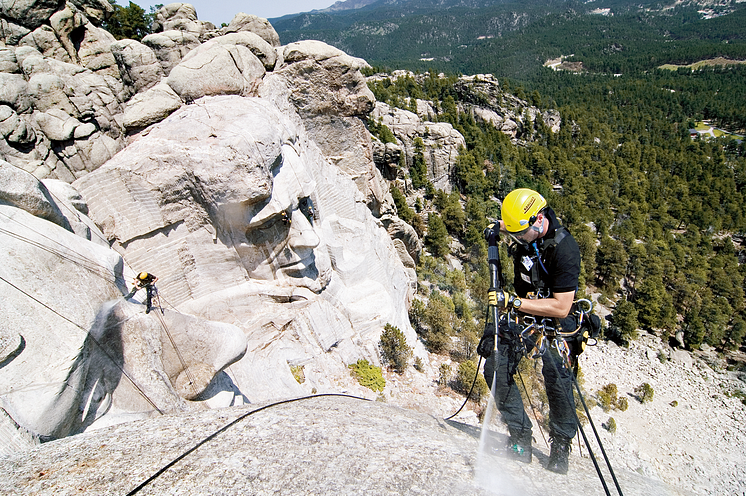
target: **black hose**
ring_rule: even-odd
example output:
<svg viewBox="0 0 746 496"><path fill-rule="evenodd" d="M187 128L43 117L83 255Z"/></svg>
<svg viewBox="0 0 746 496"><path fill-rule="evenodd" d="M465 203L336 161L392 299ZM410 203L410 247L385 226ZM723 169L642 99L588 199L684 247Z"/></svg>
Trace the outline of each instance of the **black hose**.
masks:
<svg viewBox="0 0 746 496"><path fill-rule="evenodd" d="M466 405L478 379L479 375L479 369L481 365L482 357L480 356L476 369L476 374L470 389L466 396L465 400L459 409L455 413L448 417L443 420L449 420L458 415L465 406Z"/></svg>
<svg viewBox="0 0 746 496"><path fill-rule="evenodd" d="M156 479L170 468L200 447L243 420L252 415L268 408L298 401L315 398L331 396L346 397L366 401L371 401L364 398L338 393L326 393L290 399L269 404L246 413L240 416L226 425L200 441L194 446L164 466L154 474L128 493L127 496L133 495L137 493L147 485Z"/></svg>

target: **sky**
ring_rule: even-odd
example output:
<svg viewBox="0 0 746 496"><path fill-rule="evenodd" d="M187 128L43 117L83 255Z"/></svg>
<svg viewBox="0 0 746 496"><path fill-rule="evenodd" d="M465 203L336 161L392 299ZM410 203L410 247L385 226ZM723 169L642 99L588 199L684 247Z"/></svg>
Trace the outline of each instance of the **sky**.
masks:
<svg viewBox="0 0 746 496"><path fill-rule="evenodd" d="M276 18L284 15L310 11L316 9L324 9L334 4L336 0L190 0L185 0L181 3L190 3L195 7L198 19L211 22L219 28L223 22L228 24L237 13L242 12L255 15L264 18ZM172 2L165 0L155 1L147 0L134 0L134 3L150 13L150 7L157 4L167 4ZM117 4L125 6L129 4L129 0L119 0Z"/></svg>

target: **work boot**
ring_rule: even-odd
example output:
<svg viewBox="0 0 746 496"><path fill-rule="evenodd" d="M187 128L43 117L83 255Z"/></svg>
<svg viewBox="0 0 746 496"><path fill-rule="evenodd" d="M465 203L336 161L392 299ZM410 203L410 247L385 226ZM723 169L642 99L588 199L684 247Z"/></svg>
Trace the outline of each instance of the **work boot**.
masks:
<svg viewBox="0 0 746 496"><path fill-rule="evenodd" d="M516 435L511 435L507 444L507 452L509 457L524 463L531 463L532 459L532 432L529 430Z"/></svg>
<svg viewBox="0 0 746 496"><path fill-rule="evenodd" d="M561 474L567 474L569 463L569 454L571 450L571 440L558 437L551 438L551 448L549 460L546 469Z"/></svg>

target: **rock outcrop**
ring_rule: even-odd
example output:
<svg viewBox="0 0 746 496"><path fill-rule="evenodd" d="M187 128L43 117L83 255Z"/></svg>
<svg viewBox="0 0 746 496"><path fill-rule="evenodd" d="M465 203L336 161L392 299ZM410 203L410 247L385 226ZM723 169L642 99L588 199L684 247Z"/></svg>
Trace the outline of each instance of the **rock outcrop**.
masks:
<svg viewBox="0 0 746 496"><path fill-rule="evenodd" d="M383 226L370 213L352 179L327 162L315 143L309 139L297 113L284 114L266 98L225 96L203 97L153 127L104 166L73 183L88 201L91 215L115 248L132 266L143 267L159 276L159 289L172 305L187 313L241 326L251 342L245 359L231 367L231 377L251 402L329 388L329 378L348 373L346 366L362 357L377 363L376 339L386 322L401 328L413 344L416 340L406 314L413 292L410 277ZM306 383L301 387L292 376L289 365L305 366ZM378 302L372 309L368 301Z"/></svg>
<svg viewBox="0 0 746 496"><path fill-rule="evenodd" d="M91 432L40 447L32 452L0 459L0 470L7 474L0 482L0 490L17 494L126 494L140 487L144 494L171 492L188 495L235 493L250 494L312 494L326 496L345 494L500 495L602 496L605 492L589 459L572 455L569 475L556 475L542 468L547 458L546 449L535 449L534 463L527 465L510 460L500 451L508 436L487 431L481 441L479 428L379 402L336 396L306 398L275 405L260 404L227 410L165 416L145 422L134 422L104 430ZM651 495L692 496L658 480L627 470L615 471L625 496ZM196 444L218 433L193 451ZM183 455L177 464L166 466ZM167 469L149 481L160 469ZM616 490L609 479L610 491Z"/></svg>
<svg viewBox="0 0 746 496"><path fill-rule="evenodd" d="M38 437L56 437L127 418L188 408L196 401L213 406L259 401L315 391L334 391L336 382L348 374L347 365L363 357L378 364L377 338L386 323L401 328L419 355L425 354L409 324L407 313L416 285L415 265L423 246L414 229L397 217L387 182L398 177L396 167L380 166L404 158L411 163L417 137L422 137L429 178L439 188L450 190L450 170L465 139L448 124L425 121L419 115L377 104L361 71L368 64L322 42L304 41L283 46L267 20L240 13L222 30L199 20L191 4L167 4L156 13L155 32L138 41L114 39L100 26L112 7L103 0L19 2L3 7L0 56L0 163L1 202L17 216L30 216L76 238L76 251L91 250L105 259L113 287L94 288L85 308L70 307L74 320L91 336L105 336L119 345L105 352L134 369L114 380L83 331L79 342L71 344L81 355L60 348L59 363L81 362L70 380L77 381L59 410L60 420L43 420L46 411L19 413L27 404L15 400L11 416L25 419L15 423ZM154 315L140 317L141 306L119 301L134 270L147 270L159 276L158 286L169 309L160 318L161 328L179 327L169 347ZM381 145L367 131L368 115L390 127L400 143ZM209 345L197 344L203 332L226 336ZM188 359L173 351L183 347L201 349L199 355ZM8 330L3 346L13 355L16 334ZM290 367L304 369L305 382L298 384ZM69 378L56 375L51 382L56 388ZM83 400L85 415L70 416ZM127 325L98 324L125 319ZM21 264L8 276L21 277Z"/></svg>
<svg viewBox="0 0 746 496"><path fill-rule="evenodd" d="M71 185L48 179L44 184L20 169L0 160L0 283L3 287L2 318L0 325L0 426L0 454L20 448L7 439L49 440L80 432L105 415L137 419L155 412L186 411L190 406L189 400L198 400L216 375L245 354L247 339L241 330L229 324L211 322L167 310L161 315L146 315L139 301L122 297L126 290L124 260L103 241L103 236L85 214L88 208Z"/></svg>
<svg viewBox="0 0 746 496"><path fill-rule="evenodd" d="M460 149L466 145L464 137L448 123L424 121L415 113L390 106L378 101L371 117L389 128L398 140L398 147L380 144L378 146L384 149L377 154L382 157L385 165L393 165L392 161L400 154L405 154L407 167L411 165L418 150L415 142L418 138L422 140L422 154L427 167L427 178L436 188L451 192L451 173ZM406 170L402 169L396 177L407 184L411 184L410 178L405 174Z"/></svg>
<svg viewBox="0 0 746 496"><path fill-rule="evenodd" d="M411 256L373 214L386 217L388 227L397 220L387 185L375 165L365 119L375 102L359 70L367 64L321 42L302 42L283 47L268 21L241 13L223 30L198 20L191 4L168 4L156 14L155 32L142 40L115 40L99 26L112 8L99 0L19 2L3 7L0 88L0 203L17 244L1 255L10 258L38 232L69 248L42 252L42 258L27 256L4 265L3 277L12 282L29 276L36 282L3 303L20 309L30 296L63 314L71 327L55 329L44 349L42 337L53 328L24 321L42 310L22 312L3 328L0 394L8 415L4 422L37 439L55 438L89 428L160 412L179 411L200 403L217 406L289 396L308 390L335 390L335 378L348 376L347 365L363 357L378 363L377 337L387 322L400 327L413 344L417 343L406 314L417 281ZM141 306L122 300L134 268L154 272L167 311L143 316ZM80 295L59 289L66 272L80 273L75 264L91 258L104 267L92 269L105 280L69 279ZM51 257L72 258L55 266L47 284L41 285ZM39 363L52 364L55 373L48 377L27 370ZM299 385L289 367L304 367L306 382ZM78 336L61 347L54 344L66 333ZM226 373L222 370L245 354L247 341L250 351ZM46 384L36 401L33 391L38 383ZM24 274L24 262L35 266Z"/></svg>
<svg viewBox="0 0 746 496"><path fill-rule="evenodd" d="M373 144L373 158L388 180L398 179L407 186L410 181L405 169L399 170L400 156L404 155L404 163L407 168L413 164L415 153L421 153L427 167L427 178L437 188L450 193L452 168L461 147L466 145L464 137L448 123L434 122L438 112L429 101L416 100L413 104L418 111L414 112L392 107L380 101L369 117L390 128L398 143L382 143L376 140ZM529 130L525 127L529 121L533 123L540 119L553 132L558 132L562 120L557 110L541 110L514 96L503 92L496 77L488 75L461 76L453 87L459 94L458 112L471 114L475 120L489 123L508 136L516 143L530 141ZM394 71L392 76L372 75L369 79L376 82L385 79L411 78L420 82L430 75L419 75L406 71ZM422 141L421 150L417 150L415 141L419 137Z"/></svg>

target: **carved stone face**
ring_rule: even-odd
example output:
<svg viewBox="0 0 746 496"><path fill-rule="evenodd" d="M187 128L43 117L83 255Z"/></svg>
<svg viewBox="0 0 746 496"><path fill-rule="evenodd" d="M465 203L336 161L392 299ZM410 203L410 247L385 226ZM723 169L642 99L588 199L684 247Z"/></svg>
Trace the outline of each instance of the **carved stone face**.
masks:
<svg viewBox="0 0 746 496"><path fill-rule="evenodd" d="M315 194L316 183L292 145L286 144L282 148L282 160L274 171L271 197L254 208L248 215L248 223L234 222L230 228L235 248L251 279L263 281L278 280L281 284L306 287L317 292L325 287L331 276L329 264L317 257L316 249L321 243L320 236L315 227L316 213L311 195Z"/></svg>

